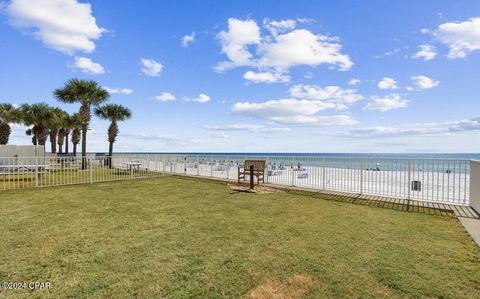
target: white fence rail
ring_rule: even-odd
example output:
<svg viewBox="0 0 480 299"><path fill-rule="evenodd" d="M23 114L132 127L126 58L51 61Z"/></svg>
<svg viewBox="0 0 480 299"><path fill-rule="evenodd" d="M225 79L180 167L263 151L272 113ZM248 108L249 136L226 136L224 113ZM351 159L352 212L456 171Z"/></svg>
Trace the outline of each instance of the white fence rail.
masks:
<svg viewBox="0 0 480 299"><path fill-rule="evenodd" d="M303 187L313 189L339 191L370 195L384 196L462 205L470 205L470 170L472 161L466 160L434 159L366 158L332 158L297 156L193 155L151 154L116 154L111 158L91 155L87 157L86 169L81 170L81 157L58 157L0 158L0 190L85 183L160 176L170 174L211 177L236 181L238 168L247 159L266 161L265 182L279 185Z"/></svg>
<svg viewBox="0 0 480 299"><path fill-rule="evenodd" d="M103 156L99 157L94 157L90 156L85 159L85 169L82 169L82 157L76 157L0 157L0 190L5 190L38 187L56 186L89 183L112 181L130 179L146 178L166 175L160 162L151 157L145 158L135 158L115 157L111 158Z"/></svg>
<svg viewBox="0 0 480 299"><path fill-rule="evenodd" d="M243 160L264 160L268 163L265 172L265 182L280 185L302 187L314 189L348 192L359 194L372 195L463 205L469 205L470 195L470 160L439 159L368 158L349 158L293 156L197 155L164 155L167 166L165 171L169 173L220 178L231 180L237 180L238 166L243 164ZM114 157L134 158L156 156L151 154L138 154L134 155L118 154Z"/></svg>

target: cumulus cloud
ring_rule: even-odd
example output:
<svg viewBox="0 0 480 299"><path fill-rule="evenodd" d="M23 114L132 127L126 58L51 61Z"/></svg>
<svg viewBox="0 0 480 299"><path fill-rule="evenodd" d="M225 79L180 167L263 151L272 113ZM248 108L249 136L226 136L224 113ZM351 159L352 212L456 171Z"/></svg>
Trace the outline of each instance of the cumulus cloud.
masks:
<svg viewBox="0 0 480 299"><path fill-rule="evenodd" d="M192 99L193 102L204 103L208 102L210 101L210 97L206 94L202 93L200 93L196 98Z"/></svg>
<svg viewBox="0 0 480 299"><path fill-rule="evenodd" d="M172 93L168 92L163 92L159 95L154 97L154 99L161 102L165 102L174 101L176 98Z"/></svg>
<svg viewBox="0 0 480 299"><path fill-rule="evenodd" d="M133 91L132 89L126 88L114 88L106 87L105 85L104 89L108 91L111 94L125 94L127 95L132 93Z"/></svg>
<svg viewBox="0 0 480 299"><path fill-rule="evenodd" d="M244 73L243 78L254 83L285 83L290 81L290 77L282 73L278 72L258 72L248 71Z"/></svg>
<svg viewBox="0 0 480 299"><path fill-rule="evenodd" d="M85 73L92 74L96 75L105 73L105 71L104 67L97 63L93 62L90 58L80 57L75 57L74 60L73 67L78 69Z"/></svg>
<svg viewBox="0 0 480 299"><path fill-rule="evenodd" d="M353 86L358 85L361 81L359 79L353 78L349 80L347 84L351 86Z"/></svg>
<svg viewBox="0 0 480 299"><path fill-rule="evenodd" d="M281 124L286 124L309 125L313 126L341 124L351 124L356 123L349 115L333 116L317 116L316 113L329 109L334 109L339 108L338 104L319 101L300 99L280 99L278 100L270 100L262 103L244 102L235 103L231 110L235 113L251 117L266 119Z"/></svg>
<svg viewBox="0 0 480 299"><path fill-rule="evenodd" d="M260 28L254 20L241 20L233 18L228 18L228 31L221 31L218 36L222 46L222 51L229 59L229 61L225 61L218 64L216 68L217 71L222 71L239 66L246 66L255 64L251 61L252 55L246 47L250 45L259 44L261 40L260 33Z"/></svg>
<svg viewBox="0 0 480 299"><path fill-rule="evenodd" d="M331 86L321 87L314 85L309 85L299 84L290 88L289 92L292 97L313 100L320 101L324 101L332 103L343 104L350 104L358 101L363 99L363 96L357 93L356 89L343 89L338 86Z"/></svg>
<svg viewBox="0 0 480 299"><path fill-rule="evenodd" d="M394 109L405 108L408 106L408 101L404 99L403 100L399 94L390 94L392 95L380 96L382 97L376 96L372 96L372 101L367 104L363 109L365 111L373 111L375 110L383 112Z"/></svg>
<svg viewBox="0 0 480 299"><path fill-rule="evenodd" d="M140 65L141 63L141 70L145 75L155 77L160 75L164 67L161 63L156 61L152 59L141 58Z"/></svg>
<svg viewBox="0 0 480 299"><path fill-rule="evenodd" d="M182 37L182 47L187 48L190 44L194 42L195 38L195 32L193 32L189 35L186 35Z"/></svg>
<svg viewBox="0 0 480 299"><path fill-rule="evenodd" d="M263 20L263 24L266 29L270 31L270 33L274 36L278 35L278 33L282 33L291 30L295 29L297 25L297 21L295 20L290 19L280 20L271 20L267 18Z"/></svg>
<svg viewBox="0 0 480 299"><path fill-rule="evenodd" d="M353 64L348 55L341 53L341 45L338 38L324 35L317 35L306 29L296 29L297 21L291 20L283 20L279 21L265 20L264 25L270 33L262 36L261 29L254 20L242 20L232 18L228 19L228 30L220 32L218 36L222 47L222 51L230 60L221 62L216 67L216 71L224 71L231 68L246 66L262 69L273 69L279 72L287 72L290 67L301 65L315 66L325 64L337 67L341 70L349 70Z"/></svg>
<svg viewBox="0 0 480 299"><path fill-rule="evenodd" d="M343 125L357 123L350 115L338 115L324 116L316 115L320 112L328 110L345 110L351 104L363 99L363 96L359 94L353 89L343 89L337 86L329 86L323 87L312 85L297 84L289 89L290 97L281 99L275 99L262 102L237 102L232 107L232 112L242 115L269 120L281 124L294 124L308 126Z"/></svg>
<svg viewBox="0 0 480 299"><path fill-rule="evenodd" d="M353 129L339 135L363 138L388 137L410 136L415 135L443 135L451 133L467 132L472 131L480 131L480 117L457 121L430 123L424 123L408 124L394 127L378 126L374 127Z"/></svg>
<svg viewBox="0 0 480 299"><path fill-rule="evenodd" d="M396 80L392 79L394 78L385 77L380 81L378 82L377 87L380 89L398 89L398 86Z"/></svg>
<svg viewBox="0 0 480 299"><path fill-rule="evenodd" d="M290 131L290 128L284 127L268 127L263 125L249 124L229 124L227 125L204 125L203 127L206 129L218 131L248 131L254 133L279 133L286 132Z"/></svg>
<svg viewBox="0 0 480 299"><path fill-rule="evenodd" d="M99 39L105 30L96 24L96 20L92 13L91 5L87 3L82 3L75 0L11 0L6 9L6 11L11 25L41 41L46 47L71 55L77 51L91 53L95 48L95 40Z"/></svg>
<svg viewBox="0 0 480 299"><path fill-rule="evenodd" d="M412 76L411 78L413 82L414 85L421 89L429 89L438 86L440 82L438 81L436 81L426 76L420 75L416 76Z"/></svg>
<svg viewBox="0 0 480 299"><path fill-rule="evenodd" d="M480 17L475 18L471 18L466 21L460 22L449 22L440 25L434 33L438 40L449 47L448 58L463 58L473 51L480 50Z"/></svg>
<svg viewBox="0 0 480 299"><path fill-rule="evenodd" d="M435 58L437 54L435 46L427 44L423 44L423 45L418 46L419 51L415 53L411 58L422 59L425 61L431 60Z"/></svg>

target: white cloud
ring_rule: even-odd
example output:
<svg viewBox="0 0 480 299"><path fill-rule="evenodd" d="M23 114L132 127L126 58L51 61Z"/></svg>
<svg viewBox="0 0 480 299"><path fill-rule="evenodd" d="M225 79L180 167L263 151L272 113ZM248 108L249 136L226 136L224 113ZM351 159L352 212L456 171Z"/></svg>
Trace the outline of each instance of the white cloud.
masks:
<svg viewBox="0 0 480 299"><path fill-rule="evenodd" d="M254 133L279 133L286 132L290 131L290 128L284 127L267 127L263 125L247 124L229 124L227 125L204 125L203 127L210 130L223 131L248 131Z"/></svg>
<svg viewBox="0 0 480 299"><path fill-rule="evenodd" d="M81 3L76 0L12 0L6 9L9 19L11 25L31 35L35 38L41 40L44 45L53 49L70 55L78 51L90 53L95 50L95 45L94 40L99 39L105 30L96 24L96 20L92 13L91 5L87 3Z"/></svg>
<svg viewBox="0 0 480 299"><path fill-rule="evenodd" d="M353 86L358 85L361 81L359 79L353 78L348 81L348 85Z"/></svg>
<svg viewBox="0 0 480 299"><path fill-rule="evenodd" d="M207 95L203 93L200 93L196 98L192 99L193 102L204 103L208 102L210 101L210 97Z"/></svg>
<svg viewBox="0 0 480 299"><path fill-rule="evenodd" d="M209 133L208 135L210 138L214 138L223 139L229 138L229 135L223 132L211 132L213 133Z"/></svg>
<svg viewBox="0 0 480 299"><path fill-rule="evenodd" d="M110 88L105 86L104 89L108 91L111 94L127 94L127 95L132 93L133 91L132 89L124 88Z"/></svg>
<svg viewBox="0 0 480 299"><path fill-rule="evenodd" d="M427 44L425 44L418 46L419 50L419 51L412 56L413 58L422 59L425 61L431 60L435 58L436 56L437 55L435 46Z"/></svg>
<svg viewBox="0 0 480 299"><path fill-rule="evenodd" d="M374 96L372 97L372 101L367 104L363 109L365 111L373 111L375 110L383 112L394 109L405 108L408 106L408 101L404 99L401 98L400 95L396 94L390 94L392 95L381 96L383 97Z"/></svg>
<svg viewBox="0 0 480 299"><path fill-rule="evenodd" d="M258 63L259 67L268 67L286 70L293 66L302 65L315 66L323 64L328 64L336 66L341 70L347 70L351 68L353 64L348 55L340 53L341 47L337 38L324 35L316 35L309 31L304 29L297 29L287 33L278 35L271 41L267 40L258 46L258 52L260 55Z"/></svg>
<svg viewBox="0 0 480 299"><path fill-rule="evenodd" d="M290 81L290 77L280 72L258 72L248 71L244 73L243 78L254 83L285 83Z"/></svg>
<svg viewBox="0 0 480 299"><path fill-rule="evenodd" d="M195 38L195 32L193 32L189 35L187 35L183 36L182 41L182 47L187 48L189 45L190 44L194 42Z"/></svg>
<svg viewBox="0 0 480 299"><path fill-rule="evenodd" d="M393 78L385 77L379 82L378 81L377 87L380 89L398 89L398 87L397 83Z"/></svg>
<svg viewBox="0 0 480 299"><path fill-rule="evenodd" d="M465 58L471 51L480 50L480 17L475 17L463 22L449 22L440 25L434 34L441 42L449 47L448 58Z"/></svg>
<svg viewBox="0 0 480 299"><path fill-rule="evenodd" d="M141 58L141 70L145 75L154 77L156 76L160 76L161 73L164 67L161 63L156 61L152 59Z"/></svg>
<svg viewBox="0 0 480 299"><path fill-rule="evenodd" d="M416 135L443 135L451 133L455 133L473 131L480 131L480 117L468 119L458 121L431 123L423 123L409 124L392 127L377 126L377 127L362 128L349 130L346 134L340 134L343 135L353 137L367 138L382 137L392 137Z"/></svg>
<svg viewBox="0 0 480 299"><path fill-rule="evenodd" d="M271 20L267 18L263 20L263 24L266 29L270 31L270 33L274 36L278 35L278 33L282 33L296 28L297 24L296 20L289 19L276 21L278 20Z"/></svg>
<svg viewBox="0 0 480 299"><path fill-rule="evenodd" d="M411 79L413 80L413 84L417 86L418 88L423 89L429 89L438 86L440 82L438 81L436 81L426 76L420 75L418 76L412 76Z"/></svg>
<svg viewBox="0 0 480 299"><path fill-rule="evenodd" d="M357 123L351 117L346 115L328 116L317 116L316 113L329 109L335 109L344 108L338 104L321 101L298 99L280 99L278 100L272 100L260 103L246 102L239 102L234 104L231 110L235 113L247 116L265 119L281 124L291 124L317 126L322 125L350 124Z"/></svg>
<svg viewBox="0 0 480 299"><path fill-rule="evenodd" d="M299 84L290 88L289 92L292 97L320 101L324 101L332 103L343 104L350 104L358 101L363 99L363 96L357 93L357 91L353 89L343 89L338 86L331 86L321 87L314 85L309 85Z"/></svg>
<svg viewBox="0 0 480 299"><path fill-rule="evenodd" d="M176 98L172 93L168 92L163 92L159 95L154 97L154 99L161 102L165 102L174 101Z"/></svg>
<svg viewBox="0 0 480 299"><path fill-rule="evenodd" d="M224 52L230 60L221 62L216 67L216 71L224 71L231 68L244 66L255 67L262 70L271 69L278 71L287 72L290 67L301 65L315 66L325 64L336 66L341 70L349 70L353 64L348 55L341 53L341 45L338 38L324 35L317 35L305 29L293 29L296 25L290 20L276 21L266 20L265 25L273 34L262 36L260 28L254 20L242 20L232 18L228 19L228 30L220 32L218 36Z"/></svg>
<svg viewBox="0 0 480 299"><path fill-rule="evenodd" d="M222 52L227 55L230 61L225 61L218 64L216 68L217 71L222 71L239 66L245 66L252 65L252 54L248 51L247 46L254 44L259 44L261 40L260 33L260 29L255 21L251 20L247 20L243 21L235 18L228 18L228 31L221 31L218 36L222 46Z"/></svg>
<svg viewBox="0 0 480 299"><path fill-rule="evenodd" d="M74 67L80 70L85 73L94 74L96 75L105 73L105 71L104 67L97 63L93 62L90 58L80 57L75 57L74 60L73 67Z"/></svg>

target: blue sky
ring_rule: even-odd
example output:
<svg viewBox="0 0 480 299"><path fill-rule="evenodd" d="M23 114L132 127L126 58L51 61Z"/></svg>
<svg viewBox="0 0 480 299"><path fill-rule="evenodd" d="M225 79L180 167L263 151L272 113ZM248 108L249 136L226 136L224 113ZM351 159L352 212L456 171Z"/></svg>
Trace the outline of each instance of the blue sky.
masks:
<svg viewBox="0 0 480 299"><path fill-rule="evenodd" d="M115 148L119 151L295 152L477 152L480 145L479 77L480 61L480 1L141 1L14 0L0 3L0 101L17 104L44 101L74 112L79 106L56 103L51 92L71 78L94 79L112 92L110 101L131 107L134 118L120 125L121 133ZM91 151L106 151L106 122L94 118L88 140ZM16 126L11 143L28 144L30 139L23 135L24 128Z"/></svg>

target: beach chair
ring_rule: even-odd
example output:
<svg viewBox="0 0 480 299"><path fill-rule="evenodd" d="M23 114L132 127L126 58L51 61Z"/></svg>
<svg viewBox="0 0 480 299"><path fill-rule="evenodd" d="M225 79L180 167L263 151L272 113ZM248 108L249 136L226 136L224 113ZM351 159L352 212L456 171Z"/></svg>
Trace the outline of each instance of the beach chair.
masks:
<svg viewBox="0 0 480 299"><path fill-rule="evenodd" d="M246 177L246 176L250 175L250 166L253 165L253 175L258 178L257 179L257 184L261 183L260 182L264 183L264 178L266 166L266 161L264 160L245 160L243 165L238 166L238 182L240 183L241 180L245 181Z"/></svg>

